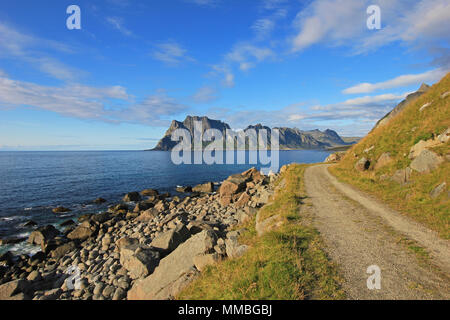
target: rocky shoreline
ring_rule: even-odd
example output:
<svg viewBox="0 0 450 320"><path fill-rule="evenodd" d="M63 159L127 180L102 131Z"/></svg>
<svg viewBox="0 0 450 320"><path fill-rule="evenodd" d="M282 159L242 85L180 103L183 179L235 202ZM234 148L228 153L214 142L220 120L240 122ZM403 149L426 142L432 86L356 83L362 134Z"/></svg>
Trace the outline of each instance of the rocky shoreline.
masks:
<svg viewBox="0 0 450 320"><path fill-rule="evenodd" d="M186 192L186 197L182 198L150 189L126 194L122 202L109 207L108 211L97 214L88 214L80 216L77 223L69 223L63 233L51 225L40 227L32 232L27 241L41 247L41 251L31 256L26 255L14 256L9 252L0 255L0 300L12 299L17 300L31 299L36 300L82 300L171 299L195 278L207 266L223 259L238 257L249 248L238 243L239 230L231 231L238 225L245 222L257 213L257 209L266 204L273 193L273 182L278 175L266 176L253 168L239 174L232 175L222 183L215 193L213 182L209 182L193 187L180 187L177 192Z"/></svg>

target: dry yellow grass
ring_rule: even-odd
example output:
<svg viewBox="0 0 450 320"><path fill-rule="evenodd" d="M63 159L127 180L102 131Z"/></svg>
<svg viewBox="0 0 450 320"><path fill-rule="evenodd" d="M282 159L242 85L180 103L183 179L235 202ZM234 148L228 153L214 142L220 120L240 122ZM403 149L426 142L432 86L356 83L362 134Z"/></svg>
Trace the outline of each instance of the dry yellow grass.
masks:
<svg viewBox="0 0 450 320"><path fill-rule="evenodd" d="M392 176L396 170L405 168L410 165L411 161L408 157L411 147L420 140L425 140L442 133L450 126L450 96L442 98L443 93L450 91L450 74L447 74L440 82L432 86L429 91L411 103L399 114L386 125L377 128L349 150L341 162L330 168L330 172L340 179L380 198L392 207L422 223L436 231L445 239L450 239L450 198L447 191L443 192L438 198L431 198L430 193L435 187L445 181L450 186L450 165L448 160L436 170L428 174L413 173L411 177L411 183L403 186L389 179L385 180L380 180L381 175L386 174ZM371 160L371 165L368 171L360 172L354 169L354 163L363 156ZM394 161L375 171L374 166L378 158L385 152L389 152ZM450 155L450 145L448 142L432 150L444 156ZM418 110L429 101L431 105L423 110ZM367 153L363 151L373 146L372 150Z"/></svg>
<svg viewBox="0 0 450 320"><path fill-rule="evenodd" d="M240 237L240 242L251 246L244 256L236 259L229 259L210 267L203 271L199 279L195 281L178 296L179 299L192 299L196 300L211 299L218 299L222 300L237 299L261 300L266 299L289 300L320 299L341 299L345 297L340 285L340 279L333 264L329 261L323 249L320 237L316 230L301 223L302 218L299 214L299 207L304 196L303 175L305 166L299 165L291 165L283 175L287 184L282 192L276 194L272 205L263 209L267 215L280 214L285 220L284 225L275 231L269 232L261 237L256 236L254 219L246 225L247 231Z"/></svg>

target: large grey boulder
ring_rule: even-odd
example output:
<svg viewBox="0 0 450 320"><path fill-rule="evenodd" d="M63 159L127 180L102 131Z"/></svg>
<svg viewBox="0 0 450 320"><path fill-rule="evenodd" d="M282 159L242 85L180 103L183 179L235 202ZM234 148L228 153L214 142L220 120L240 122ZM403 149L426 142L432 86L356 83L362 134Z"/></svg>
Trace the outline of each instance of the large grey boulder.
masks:
<svg viewBox="0 0 450 320"><path fill-rule="evenodd" d="M160 258L160 254L156 251L138 246L134 251L131 247L122 248L120 255L120 262L125 269L128 270L132 279L139 279L147 276L152 273L158 264Z"/></svg>
<svg viewBox="0 0 450 320"><path fill-rule="evenodd" d="M187 229L185 225L181 224L175 227L175 228L164 233L155 238L151 243L151 246L159 251L164 254L168 254L177 248L181 244L189 238L190 234L189 230Z"/></svg>
<svg viewBox="0 0 450 320"><path fill-rule="evenodd" d="M398 183L403 185L408 183L410 181L410 177L412 172L411 168L407 167L408 168L397 170L392 177L392 180Z"/></svg>
<svg viewBox="0 0 450 320"><path fill-rule="evenodd" d="M213 249L216 243L217 235L211 231L202 231L189 239L166 257L161 260L158 266L151 275L146 278L142 279L136 281L128 293L128 300L159 300L172 299L195 278L198 273L197 269L195 268L194 257L206 253L213 253Z"/></svg>
<svg viewBox="0 0 450 320"><path fill-rule="evenodd" d="M391 157L389 152L385 152L379 157L375 166L374 169L377 170L387 165L394 160Z"/></svg>
<svg viewBox="0 0 450 320"><path fill-rule="evenodd" d="M148 222L152 220L156 217L158 216L159 212L156 208L150 208L141 213L135 220L138 222Z"/></svg>
<svg viewBox="0 0 450 320"><path fill-rule="evenodd" d="M412 162L410 166L411 168L412 169L418 172L423 173L428 173L434 170L443 162L444 162L444 159L435 153L429 150L423 150Z"/></svg>
<svg viewBox="0 0 450 320"><path fill-rule="evenodd" d="M256 216L256 222L255 227L258 236L262 236L264 234L268 232L276 229L282 225L283 224L283 220L280 215L274 215L265 219L261 216L260 212L259 210Z"/></svg>
<svg viewBox="0 0 450 320"><path fill-rule="evenodd" d="M76 249L76 246L74 242L68 242L58 247L52 251L51 250L50 256L56 260L60 259L61 258L67 253L71 252L72 250Z"/></svg>
<svg viewBox="0 0 450 320"><path fill-rule="evenodd" d="M141 195L137 192L130 192L125 195L123 199L124 202L133 202L140 201L141 199Z"/></svg>
<svg viewBox="0 0 450 320"><path fill-rule="evenodd" d="M357 161L355 165L355 169L362 172L363 171L365 171L369 169L371 162L367 158L363 157Z"/></svg>
<svg viewBox="0 0 450 320"><path fill-rule="evenodd" d="M78 240L83 241L89 238L94 235L97 231L98 230L98 226L93 223L89 221L85 221L82 223L71 232L66 237L72 240Z"/></svg>
<svg viewBox="0 0 450 320"><path fill-rule="evenodd" d="M206 182L208 183L200 184L198 185L193 188L192 189L193 192L208 193L210 193L214 191L214 186L213 182Z"/></svg>
<svg viewBox="0 0 450 320"><path fill-rule="evenodd" d="M26 297L23 293L25 290L27 286L27 281L23 280L16 280L14 281L8 282L4 284L0 285L0 300L24 300L27 298Z"/></svg>
<svg viewBox="0 0 450 320"><path fill-rule="evenodd" d="M56 237L59 233L59 232L55 227L51 225L46 225L48 226L41 227L31 233L28 239L29 244L41 245L44 243L49 241Z"/></svg>

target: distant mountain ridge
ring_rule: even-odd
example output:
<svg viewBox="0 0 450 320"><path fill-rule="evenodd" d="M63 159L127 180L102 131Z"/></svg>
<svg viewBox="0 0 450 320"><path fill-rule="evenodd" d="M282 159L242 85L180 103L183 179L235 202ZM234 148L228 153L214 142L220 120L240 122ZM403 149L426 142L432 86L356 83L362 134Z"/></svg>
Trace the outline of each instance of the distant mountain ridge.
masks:
<svg viewBox="0 0 450 320"><path fill-rule="evenodd" d="M303 131L297 128L277 127L279 131L279 146L281 150L325 149L341 146L346 146L352 143L345 142L335 131L328 129L324 131L317 130ZM183 122L173 120L170 126L163 137L152 151L170 151L179 143L176 141L171 141L171 134L177 129L187 129L193 138L195 129L194 122L201 121L203 133L208 129L218 129L224 137L228 129L231 130L230 126L223 121L210 119L205 116L201 117L188 115ZM270 137L272 129L260 124L255 125L250 125L243 131L245 132L250 129L254 129L257 134L263 129L267 130L269 148L271 145ZM210 142L203 142L203 148L209 143ZM245 148L248 149L248 144Z"/></svg>

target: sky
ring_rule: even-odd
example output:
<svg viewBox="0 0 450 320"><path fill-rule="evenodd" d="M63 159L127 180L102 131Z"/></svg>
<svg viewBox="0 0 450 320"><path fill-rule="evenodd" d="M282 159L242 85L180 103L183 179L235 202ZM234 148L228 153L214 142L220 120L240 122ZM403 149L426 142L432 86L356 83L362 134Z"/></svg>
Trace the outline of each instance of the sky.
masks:
<svg viewBox="0 0 450 320"><path fill-rule="evenodd" d="M0 151L23 150L139 150L153 147L166 131L172 120L182 120L188 115L206 116L227 122L235 130L259 123L273 127L296 127L303 130L331 128L344 136L364 136L374 124L408 94L417 90L422 83L434 84L450 70L450 2L446 0L258 0L159 0L145 1L123 0L39 0L2 1L0 8ZM73 12L66 9L72 4L80 8L80 29L69 29L66 22ZM380 28L367 28L373 12L367 10L371 4L380 8Z"/></svg>

